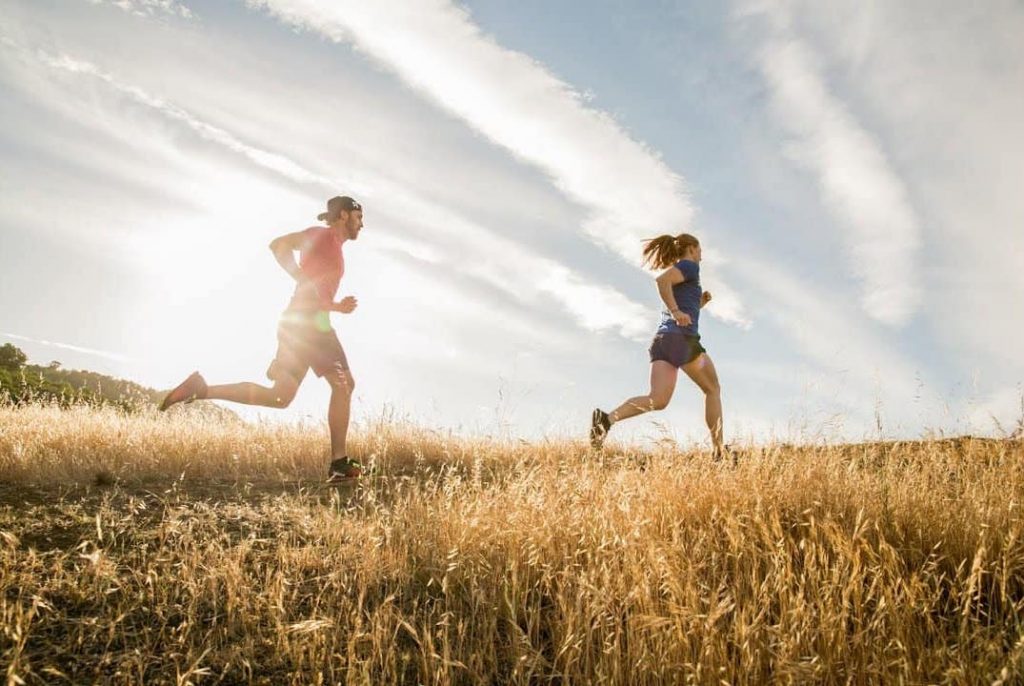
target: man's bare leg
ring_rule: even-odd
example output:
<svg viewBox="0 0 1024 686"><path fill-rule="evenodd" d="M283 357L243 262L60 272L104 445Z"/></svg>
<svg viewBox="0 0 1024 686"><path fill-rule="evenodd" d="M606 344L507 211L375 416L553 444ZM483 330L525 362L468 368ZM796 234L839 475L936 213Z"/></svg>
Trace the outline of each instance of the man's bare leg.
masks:
<svg viewBox="0 0 1024 686"><path fill-rule="evenodd" d="M332 452L332 458L337 459L347 457L347 435L350 418L351 399L354 388L354 379L350 370L340 369L336 372L326 376L331 388L331 396L328 411L328 424L330 433Z"/></svg>
<svg viewBox="0 0 1024 686"><path fill-rule="evenodd" d="M220 399L244 404L278 408L287 407L294 397L301 381L285 374L275 379L275 383L271 388L248 382L222 385L209 386L198 372L194 372L179 385L167 393L158 408L163 412L175 404L202 399Z"/></svg>
<svg viewBox="0 0 1024 686"><path fill-rule="evenodd" d="M213 385L208 387L206 398L226 400L243 404L279 408L288 407L295 395L300 383L288 376L282 375L281 379L277 379L272 387L268 387L249 382L221 385Z"/></svg>

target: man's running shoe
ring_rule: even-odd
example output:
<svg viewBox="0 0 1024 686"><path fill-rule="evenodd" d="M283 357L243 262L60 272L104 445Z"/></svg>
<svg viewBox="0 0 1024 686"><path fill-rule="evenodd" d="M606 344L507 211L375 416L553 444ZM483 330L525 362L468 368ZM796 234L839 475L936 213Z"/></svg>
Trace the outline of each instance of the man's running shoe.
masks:
<svg viewBox="0 0 1024 686"><path fill-rule="evenodd" d="M159 411L165 411L173 405L181 402L190 403L197 399L204 399L207 395L207 384L199 372L193 372L189 377L178 386L167 394L159 406Z"/></svg>
<svg viewBox="0 0 1024 686"><path fill-rule="evenodd" d="M335 483L359 478L362 473L364 467L357 461L346 457L332 460L329 467L328 483Z"/></svg>
<svg viewBox="0 0 1024 686"><path fill-rule="evenodd" d="M609 415L602 410L598 408L592 412L592 420L590 432L590 441L593 448L597 449L601 448L611 426Z"/></svg>

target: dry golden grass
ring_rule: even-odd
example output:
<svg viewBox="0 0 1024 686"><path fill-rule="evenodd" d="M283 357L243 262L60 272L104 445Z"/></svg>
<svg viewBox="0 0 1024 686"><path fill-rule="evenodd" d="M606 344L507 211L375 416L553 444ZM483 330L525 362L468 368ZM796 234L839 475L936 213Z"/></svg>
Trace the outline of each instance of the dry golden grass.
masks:
<svg viewBox="0 0 1024 686"><path fill-rule="evenodd" d="M1019 683L1024 679L1024 542L1020 506L1024 492L1024 449L1019 442L966 440L843 447L768 448L747 453L737 469L712 465L705 455L672 451L593 454L582 444L469 441L383 421L357 437L356 454L373 453L379 476L336 489L317 484L325 468L322 428L251 426L188 416L123 415L101 409L0 408L0 658L8 683L354 684Z"/></svg>

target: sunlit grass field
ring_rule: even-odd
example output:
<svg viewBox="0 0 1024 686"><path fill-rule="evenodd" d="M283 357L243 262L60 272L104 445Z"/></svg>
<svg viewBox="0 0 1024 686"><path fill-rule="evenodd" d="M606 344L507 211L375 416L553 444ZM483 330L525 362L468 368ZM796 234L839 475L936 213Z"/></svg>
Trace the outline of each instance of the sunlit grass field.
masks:
<svg viewBox="0 0 1024 686"><path fill-rule="evenodd" d="M355 484L324 486L326 430L319 426L257 425L184 413L127 415L107 408L0 407L0 667L8 684L112 683L131 684L500 684L1021 683L1024 678L1024 447L1019 441L968 439L847 446L765 446L743 450L738 466L713 464L706 453L615 448L596 455L582 442L524 442L458 438L385 419L357 430L353 454L368 457L373 474Z"/></svg>

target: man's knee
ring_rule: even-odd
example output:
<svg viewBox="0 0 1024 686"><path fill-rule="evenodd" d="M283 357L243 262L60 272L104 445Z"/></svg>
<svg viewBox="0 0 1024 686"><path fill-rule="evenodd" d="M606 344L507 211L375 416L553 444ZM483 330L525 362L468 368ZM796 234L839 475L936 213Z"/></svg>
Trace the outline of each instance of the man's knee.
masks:
<svg viewBox="0 0 1024 686"><path fill-rule="evenodd" d="M355 385L354 378L349 370L338 366L326 375L327 379L333 390L344 392L350 394L354 391Z"/></svg>
<svg viewBox="0 0 1024 686"><path fill-rule="evenodd" d="M670 399L669 397L659 396L651 396L651 410L663 410L668 406Z"/></svg>
<svg viewBox="0 0 1024 686"><path fill-rule="evenodd" d="M298 385L293 383L288 383L286 379L285 383L280 381L272 388L271 402L273 407L281 409L288 407L295 397L298 389Z"/></svg>
<svg viewBox="0 0 1024 686"><path fill-rule="evenodd" d="M281 393L275 393L273 397L273 406L276 408L283 409L289 407L295 396L295 392L283 392Z"/></svg>

